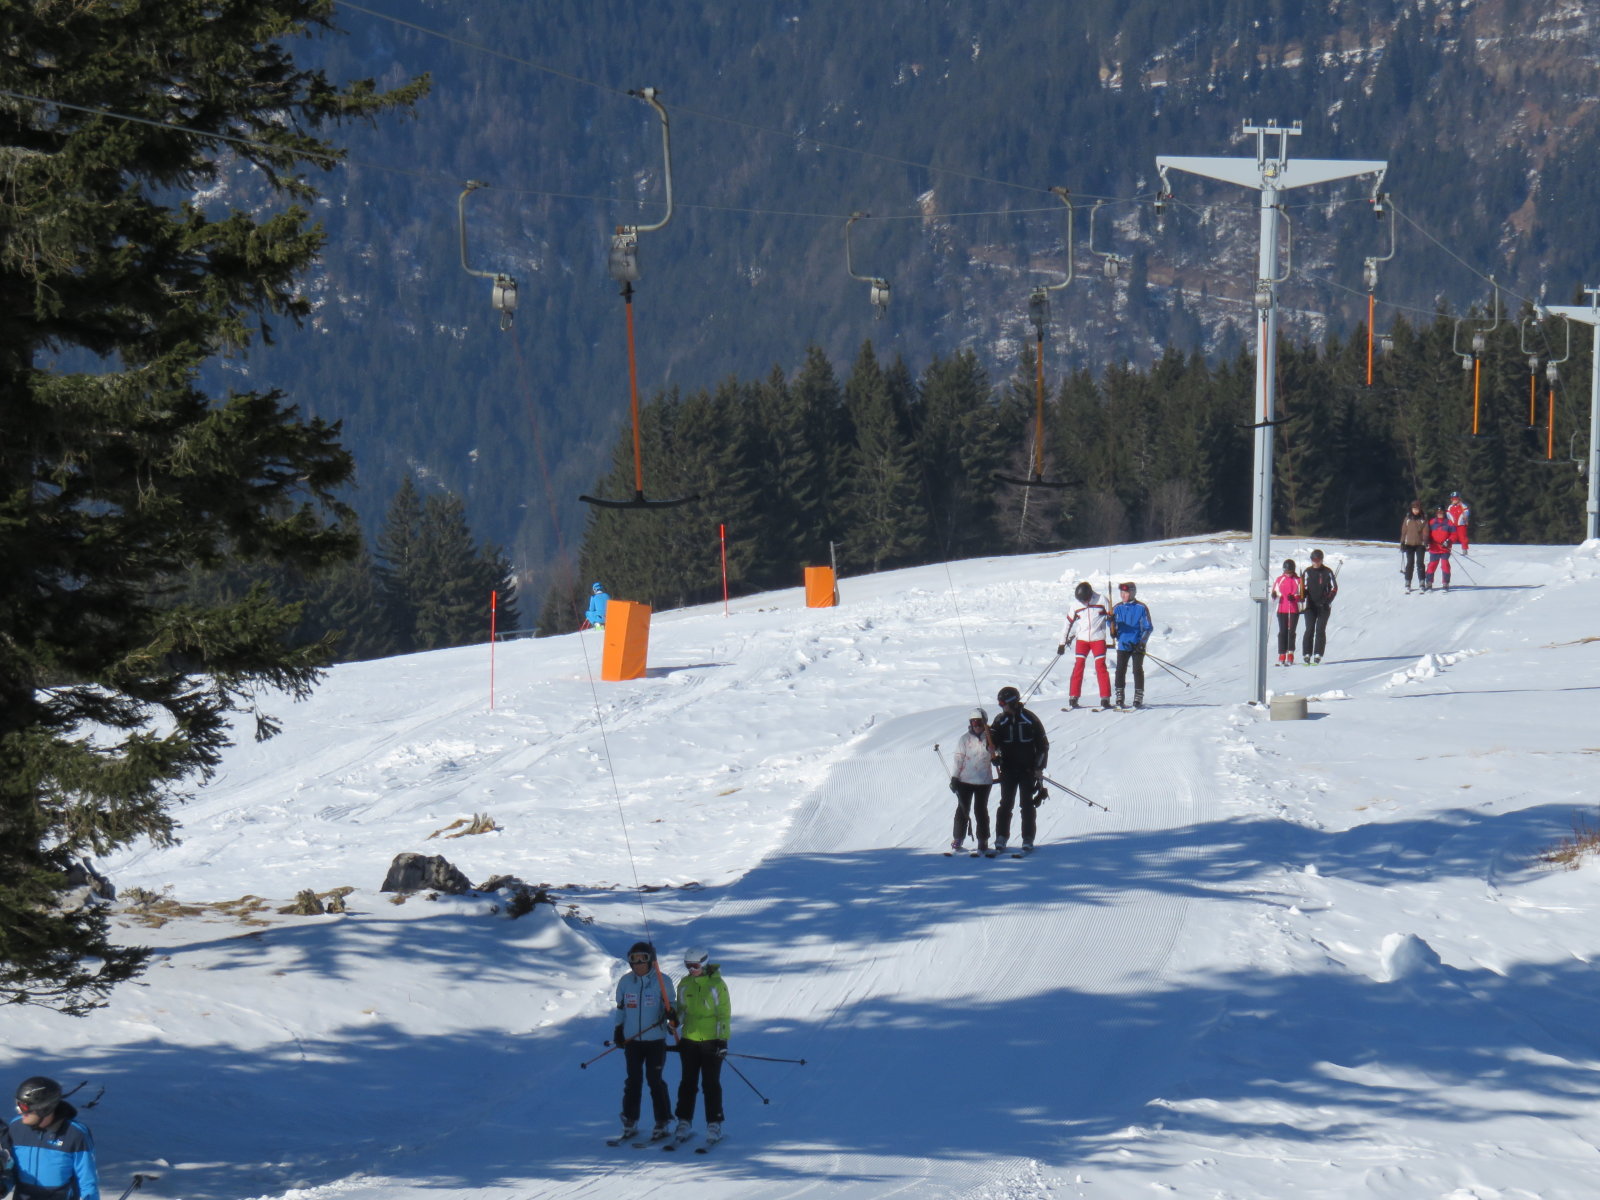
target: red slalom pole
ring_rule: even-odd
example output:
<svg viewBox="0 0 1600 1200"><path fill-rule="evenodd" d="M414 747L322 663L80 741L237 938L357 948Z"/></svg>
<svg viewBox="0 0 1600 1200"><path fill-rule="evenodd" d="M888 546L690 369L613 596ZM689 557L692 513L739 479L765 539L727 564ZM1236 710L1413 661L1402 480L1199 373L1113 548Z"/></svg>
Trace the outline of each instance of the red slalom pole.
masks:
<svg viewBox="0 0 1600 1200"><path fill-rule="evenodd" d="M724 617L728 617L728 592L727 569L726 538L726 529L725 524L719 524L719 535L721 550L722 574L724 597Z"/></svg>
<svg viewBox="0 0 1600 1200"><path fill-rule="evenodd" d="M495 651L497 616L497 590L491 590L491 644L490 669L489 707L492 712L494 708L495 682Z"/></svg>

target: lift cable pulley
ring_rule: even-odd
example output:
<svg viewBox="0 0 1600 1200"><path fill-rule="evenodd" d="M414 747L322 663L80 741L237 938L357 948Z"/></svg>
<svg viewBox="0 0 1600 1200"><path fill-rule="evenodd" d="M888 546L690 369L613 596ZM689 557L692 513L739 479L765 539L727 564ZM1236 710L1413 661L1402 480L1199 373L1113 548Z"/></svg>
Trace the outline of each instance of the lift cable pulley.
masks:
<svg viewBox="0 0 1600 1200"><path fill-rule="evenodd" d="M1548 391L1544 455L1535 455L1534 461L1546 465L1555 465L1565 462L1554 457L1554 422L1555 390L1560 378L1559 365L1571 357L1571 321L1562 316L1566 330L1566 347L1561 357L1547 357L1544 364ZM1541 304L1536 306L1535 317L1521 321L1519 338L1522 352L1528 356L1529 376L1529 411L1527 427L1529 431L1537 430L1537 398L1539 358L1535 348L1528 345L1527 334L1530 322L1547 322L1553 315Z"/></svg>
<svg viewBox="0 0 1600 1200"><path fill-rule="evenodd" d="M468 258L465 204L467 196L477 189L488 186L484 181L468 180L458 199L458 220L461 264L464 270L471 275L492 280L492 306L500 315L499 325L502 330L510 329L517 304L517 283L509 274L475 269L469 263Z"/></svg>
<svg viewBox="0 0 1600 1200"><path fill-rule="evenodd" d="M1498 328L1501 318L1498 284L1492 274L1489 279L1493 289L1493 319L1491 324L1472 333L1469 353L1461 348L1459 338L1462 326L1476 320L1470 317L1458 319L1455 324L1452 343L1453 351L1460 358L1463 369L1473 372L1473 413L1471 434L1462 435L1472 441L1490 436L1481 432L1481 388L1482 360L1487 350L1488 334Z"/></svg>
<svg viewBox="0 0 1600 1200"><path fill-rule="evenodd" d="M640 278L638 267L638 234L660 230L671 220L673 203L670 126L666 111L657 98L657 89L649 87L630 91L629 95L642 99L654 110L660 121L662 137L666 211L655 224L617 226L610 245L608 272L619 285L625 306L635 489L632 499L618 501L580 494L579 501L605 508L636 509L674 507L702 499L698 494L670 500L646 499L643 485L642 448L633 309L633 286Z"/></svg>
<svg viewBox="0 0 1600 1200"><path fill-rule="evenodd" d="M1089 251L1103 259L1103 273L1108 280L1114 280L1118 277L1121 267L1125 266L1131 261L1128 257L1108 250L1104 251L1096 249L1096 239L1095 230L1098 213L1105 201L1097 199L1091 210L1089 240Z"/></svg>
<svg viewBox="0 0 1600 1200"><path fill-rule="evenodd" d="M876 317L881 319L889 306L891 289L889 282L885 278L858 274L854 268L850 228L857 220L870 219L871 214L866 212L854 212L846 222L844 233L848 274L853 278L868 283L870 300L876 310Z"/></svg>
<svg viewBox="0 0 1600 1200"><path fill-rule="evenodd" d="M1393 348L1393 339L1389 336L1378 337L1375 333L1375 294L1379 274L1378 265L1393 259L1396 249L1394 211L1388 194L1375 189L1369 201L1375 217L1380 221L1388 215L1390 248L1387 254L1367 257L1364 261L1364 281L1367 292L1367 334L1366 387L1372 387L1374 379L1374 345L1387 352Z"/></svg>
<svg viewBox="0 0 1600 1200"><path fill-rule="evenodd" d="M1031 295L1029 301L1029 318L1035 330L1035 377L1036 409L1032 450L1028 478L1019 478L998 473L992 476L994 481L1024 487L1066 488L1077 485L1075 481L1044 479L1044 394L1042 361L1045 330L1050 318L1049 292L1065 289L1074 279L1074 213L1068 189L1058 186L1050 189L1063 203L1066 209L1066 275L1060 282L1039 286Z"/></svg>

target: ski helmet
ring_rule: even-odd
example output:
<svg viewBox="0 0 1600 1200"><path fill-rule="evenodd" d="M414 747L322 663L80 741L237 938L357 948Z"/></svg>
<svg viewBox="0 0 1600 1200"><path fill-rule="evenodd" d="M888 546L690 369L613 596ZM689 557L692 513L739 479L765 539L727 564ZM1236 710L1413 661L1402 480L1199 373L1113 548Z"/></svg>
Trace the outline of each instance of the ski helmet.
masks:
<svg viewBox="0 0 1600 1200"><path fill-rule="evenodd" d="M969 715L969 721L979 721L987 723L987 716L986 712L981 706L971 711Z"/></svg>
<svg viewBox="0 0 1600 1200"><path fill-rule="evenodd" d="M1093 595L1093 590L1091 585L1087 581L1078 584L1073 592L1077 600L1081 603L1087 603Z"/></svg>
<svg viewBox="0 0 1600 1200"><path fill-rule="evenodd" d="M704 969L709 964L709 949L702 947L695 947L686 951L684 958L685 966Z"/></svg>
<svg viewBox="0 0 1600 1200"><path fill-rule="evenodd" d="M647 955L652 965L656 960L656 955L652 944L644 941L635 942L629 949L628 956L631 965L633 959L639 955Z"/></svg>
<svg viewBox="0 0 1600 1200"><path fill-rule="evenodd" d="M53 1111L62 1100L62 1090L57 1082L47 1077L35 1076L24 1080L18 1087L15 1098L16 1106L23 1112L35 1112L41 1114L47 1114Z"/></svg>
<svg viewBox="0 0 1600 1200"><path fill-rule="evenodd" d="M1014 702L1020 702L1021 697L1019 691L1013 686L1006 686L1001 689L997 696L997 701L1002 707Z"/></svg>
<svg viewBox="0 0 1600 1200"><path fill-rule="evenodd" d="M1294 559L1284 559L1282 566L1283 572L1291 575L1296 573L1296 565Z"/></svg>
<svg viewBox="0 0 1600 1200"><path fill-rule="evenodd" d="M594 581L591 586L591 593L601 593L604 589L600 581Z"/></svg>
<svg viewBox="0 0 1600 1200"><path fill-rule="evenodd" d="M1320 564L1323 560L1324 556L1323 551L1319 549L1316 549L1311 552L1310 557L1312 562Z"/></svg>
<svg viewBox="0 0 1600 1200"><path fill-rule="evenodd" d="M1129 581L1119 585L1121 591L1126 592L1130 598L1137 595L1136 583Z"/></svg>
<svg viewBox="0 0 1600 1200"><path fill-rule="evenodd" d="M1452 500L1456 500L1460 499L1460 495L1459 491L1452 491L1449 498Z"/></svg>

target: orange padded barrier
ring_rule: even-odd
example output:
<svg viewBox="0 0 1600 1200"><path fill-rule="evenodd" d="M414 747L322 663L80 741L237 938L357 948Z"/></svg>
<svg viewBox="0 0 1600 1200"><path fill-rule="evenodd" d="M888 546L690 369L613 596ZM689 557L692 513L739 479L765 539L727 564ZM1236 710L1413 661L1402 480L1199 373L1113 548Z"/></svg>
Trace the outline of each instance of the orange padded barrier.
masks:
<svg viewBox="0 0 1600 1200"><path fill-rule="evenodd" d="M804 568L806 600L807 607L814 608L832 607L837 605L838 599L833 569L828 566L808 567Z"/></svg>
<svg viewBox="0 0 1600 1200"><path fill-rule="evenodd" d="M646 673L651 608L648 604L613 599L609 601L606 609L601 679L605 681L621 681L642 678Z"/></svg>

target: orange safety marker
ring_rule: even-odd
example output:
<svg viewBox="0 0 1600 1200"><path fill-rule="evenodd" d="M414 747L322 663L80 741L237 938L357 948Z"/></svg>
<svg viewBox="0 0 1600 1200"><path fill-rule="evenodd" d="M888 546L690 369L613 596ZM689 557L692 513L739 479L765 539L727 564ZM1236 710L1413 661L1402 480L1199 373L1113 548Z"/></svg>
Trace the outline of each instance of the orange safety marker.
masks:
<svg viewBox="0 0 1600 1200"><path fill-rule="evenodd" d="M647 666L651 606L639 602L623 601L612 598L606 607L601 677L603 681L623 681L645 677Z"/></svg>
<svg viewBox="0 0 1600 1200"><path fill-rule="evenodd" d="M838 603L834 572L830 566L808 567L804 568L806 603L807 608L819 608L834 607Z"/></svg>

